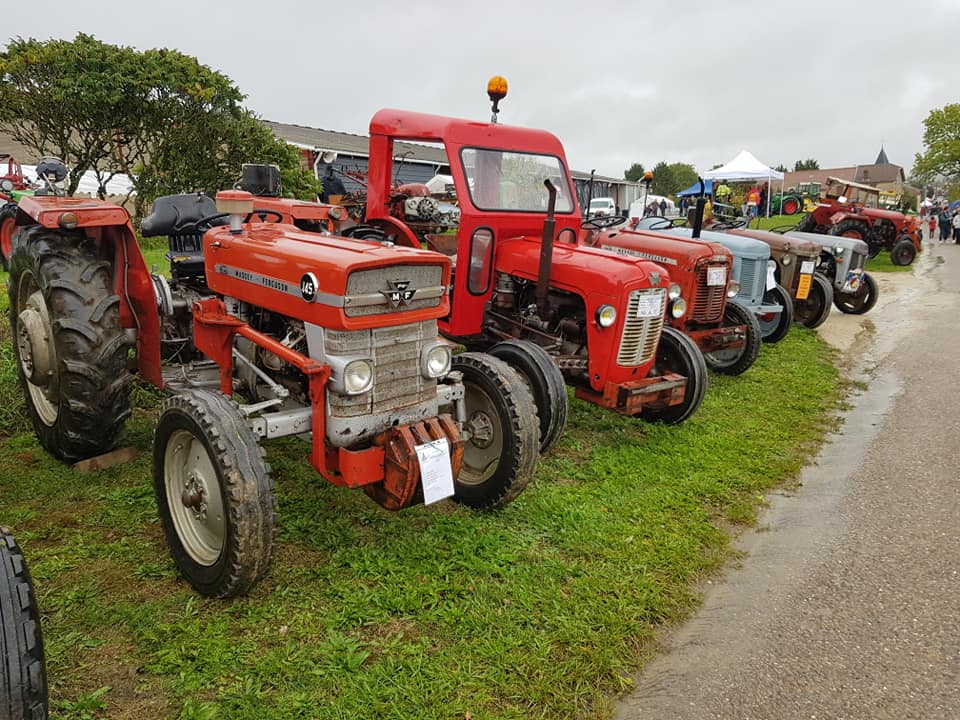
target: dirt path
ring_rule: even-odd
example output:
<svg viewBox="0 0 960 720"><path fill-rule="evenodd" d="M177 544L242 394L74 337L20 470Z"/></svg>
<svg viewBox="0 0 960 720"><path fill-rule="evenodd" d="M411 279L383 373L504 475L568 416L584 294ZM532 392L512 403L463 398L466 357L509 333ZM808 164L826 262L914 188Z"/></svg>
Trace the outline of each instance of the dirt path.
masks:
<svg viewBox="0 0 960 720"><path fill-rule="evenodd" d="M617 720L729 718L960 719L960 385L956 368L960 360L960 245L927 245L913 274L880 274L881 300L866 317L831 315L820 334L843 352L851 375L870 384L846 414L843 429L825 445L815 465L804 470L798 490L776 493L755 531L747 532L737 544L745 553L742 563L719 582L707 586L701 612L665 639L665 650L636 681L636 691L617 704Z"/></svg>

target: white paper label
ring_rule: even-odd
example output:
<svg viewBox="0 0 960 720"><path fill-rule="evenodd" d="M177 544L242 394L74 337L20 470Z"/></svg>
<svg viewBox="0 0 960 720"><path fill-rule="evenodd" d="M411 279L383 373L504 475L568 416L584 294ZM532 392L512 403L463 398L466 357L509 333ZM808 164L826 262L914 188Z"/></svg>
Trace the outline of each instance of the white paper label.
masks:
<svg viewBox="0 0 960 720"><path fill-rule="evenodd" d="M451 467L449 443L445 437L433 442L415 446L415 450L419 461L421 478L425 506L454 495L454 484Z"/></svg>
<svg viewBox="0 0 960 720"><path fill-rule="evenodd" d="M770 290L776 287L776 282L775 275L773 267L768 266L767 270L766 285L766 290Z"/></svg>
<svg viewBox="0 0 960 720"><path fill-rule="evenodd" d="M708 267L707 272L707 286L722 286L726 284L726 267Z"/></svg>
<svg viewBox="0 0 960 720"><path fill-rule="evenodd" d="M815 269L815 262L811 260L809 261L803 261L801 264L801 274L812 274Z"/></svg>
<svg viewBox="0 0 960 720"><path fill-rule="evenodd" d="M661 294L653 294L651 295L640 295L638 299L637 313L637 317L659 317L662 313Z"/></svg>

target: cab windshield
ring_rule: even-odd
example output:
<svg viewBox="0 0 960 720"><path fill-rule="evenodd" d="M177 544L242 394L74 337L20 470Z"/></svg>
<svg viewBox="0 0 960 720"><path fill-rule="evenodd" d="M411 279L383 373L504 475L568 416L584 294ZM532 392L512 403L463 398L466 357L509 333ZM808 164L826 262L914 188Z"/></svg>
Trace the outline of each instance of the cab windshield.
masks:
<svg viewBox="0 0 960 720"><path fill-rule="evenodd" d="M472 202L478 209L491 211L498 210L529 212L546 212L549 195L543 181L549 178L557 189L556 213L569 213L574 210L567 172L558 156L532 154L477 148L465 148L460 152Z"/></svg>

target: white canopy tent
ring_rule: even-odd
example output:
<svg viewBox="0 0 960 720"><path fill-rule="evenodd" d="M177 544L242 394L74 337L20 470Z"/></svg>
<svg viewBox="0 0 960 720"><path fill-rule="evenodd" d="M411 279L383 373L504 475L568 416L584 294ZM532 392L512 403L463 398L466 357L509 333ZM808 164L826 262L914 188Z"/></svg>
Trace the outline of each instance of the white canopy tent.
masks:
<svg viewBox="0 0 960 720"><path fill-rule="evenodd" d="M767 180L771 187L774 180L779 180L781 184L781 195L783 191L784 174L765 165L748 151L742 150L736 157L721 167L701 174L704 179L737 181L754 180ZM769 214L772 192L767 192L767 214Z"/></svg>

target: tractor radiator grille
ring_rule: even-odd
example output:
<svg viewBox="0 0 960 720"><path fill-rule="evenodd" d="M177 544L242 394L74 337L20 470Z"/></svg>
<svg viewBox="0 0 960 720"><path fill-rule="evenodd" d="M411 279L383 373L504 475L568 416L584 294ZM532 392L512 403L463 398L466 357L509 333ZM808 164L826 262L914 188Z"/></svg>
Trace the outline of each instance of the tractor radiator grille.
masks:
<svg viewBox="0 0 960 720"><path fill-rule="evenodd" d="M749 306L761 302L765 290L766 272L766 262L760 259L742 259L740 263L740 290L737 297L744 300Z"/></svg>
<svg viewBox="0 0 960 720"><path fill-rule="evenodd" d="M691 318L696 323L712 323L719 322L722 318L727 285L713 286L707 286L707 273L708 267L726 267L729 274L728 266L702 266L697 273L697 285Z"/></svg>
<svg viewBox="0 0 960 720"><path fill-rule="evenodd" d="M372 391L359 395L345 396L332 392L328 393L329 413L337 417L379 416L434 400L437 396L437 380L424 377L420 368L420 359L423 347L437 340L437 326L435 321L359 331L326 331L324 338L324 350L327 355L369 357L375 366L375 377Z"/></svg>
<svg viewBox="0 0 960 720"><path fill-rule="evenodd" d="M617 360L618 366L642 366L653 358L657 348L664 320L666 293L665 289L646 289L634 291L629 296ZM638 317L637 313L641 296L650 296L659 295L661 312L655 317Z"/></svg>
<svg viewBox="0 0 960 720"><path fill-rule="evenodd" d="M395 265L356 271L350 274L347 283L344 312L347 316L354 317L414 310L439 306L444 290L442 286L443 270L442 265Z"/></svg>

